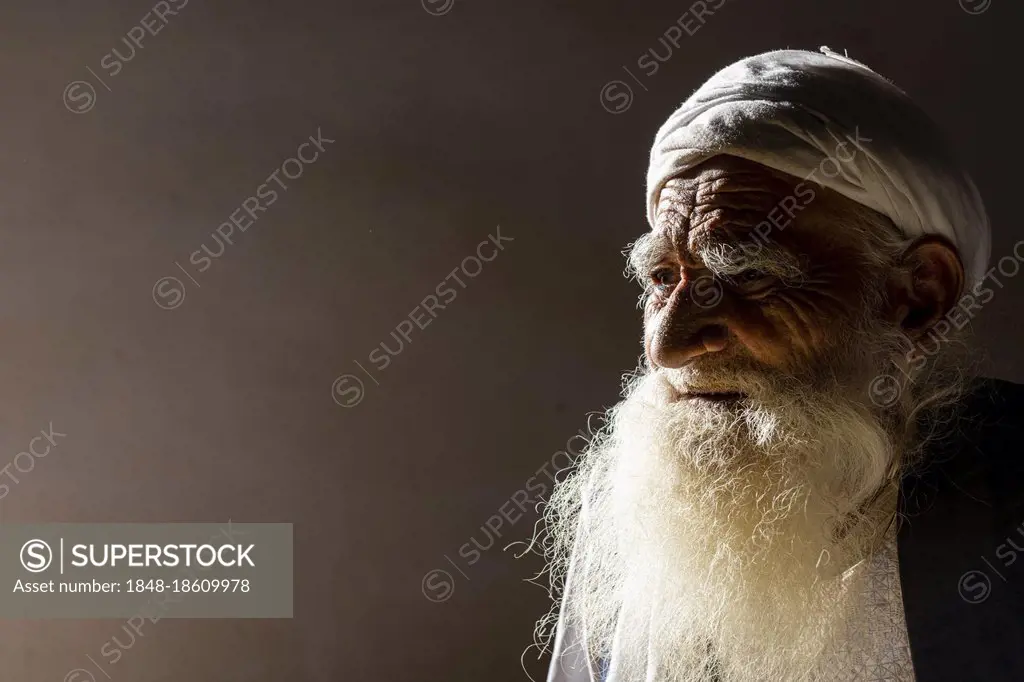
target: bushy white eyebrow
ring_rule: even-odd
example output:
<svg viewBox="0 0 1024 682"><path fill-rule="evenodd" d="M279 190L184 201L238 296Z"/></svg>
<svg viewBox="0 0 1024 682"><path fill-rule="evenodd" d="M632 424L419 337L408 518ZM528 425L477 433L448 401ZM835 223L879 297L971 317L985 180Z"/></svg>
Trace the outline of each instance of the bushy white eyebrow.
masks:
<svg viewBox="0 0 1024 682"><path fill-rule="evenodd" d="M792 252L776 244L767 244L759 242L745 242L737 245L715 244L698 249L697 254L706 267L714 273L720 275L733 275L750 270L756 270L789 282L799 282L806 276L805 268L799 256Z"/></svg>
<svg viewBox="0 0 1024 682"><path fill-rule="evenodd" d="M627 247L623 252L627 259L626 276L637 281L641 286L646 287L649 283L649 274L654 268L665 260L666 256L673 252L674 246L670 239L662 232L648 232Z"/></svg>
<svg viewBox="0 0 1024 682"><path fill-rule="evenodd" d="M787 282L798 283L806 276L806 268L798 255L777 244L747 241L740 244L725 244L719 243L703 245L695 249L695 255L712 273L722 276L735 275L748 270L757 270ZM627 275L645 287L649 284L649 273L675 251L673 243L663 232L652 232L644 235L628 246L624 253L627 257Z"/></svg>

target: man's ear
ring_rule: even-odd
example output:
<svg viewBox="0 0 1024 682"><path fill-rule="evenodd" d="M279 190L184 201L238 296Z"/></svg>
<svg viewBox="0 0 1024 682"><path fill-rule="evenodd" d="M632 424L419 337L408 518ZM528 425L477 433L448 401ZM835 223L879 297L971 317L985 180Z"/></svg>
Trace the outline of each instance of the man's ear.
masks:
<svg viewBox="0 0 1024 682"><path fill-rule="evenodd" d="M906 335L912 339L920 338L953 307L962 295L965 277L963 266L955 247L945 238L937 235L925 235L916 240L907 248L887 282L890 318L901 327Z"/></svg>

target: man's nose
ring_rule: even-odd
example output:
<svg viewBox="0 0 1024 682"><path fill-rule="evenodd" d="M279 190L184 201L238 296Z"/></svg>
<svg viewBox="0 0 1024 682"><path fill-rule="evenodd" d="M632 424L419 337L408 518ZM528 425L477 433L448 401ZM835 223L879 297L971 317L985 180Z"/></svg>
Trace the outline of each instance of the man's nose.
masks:
<svg viewBox="0 0 1024 682"><path fill-rule="evenodd" d="M679 369L695 358L705 354L724 350L728 345L729 331L719 306L720 301L709 300L707 296L695 291L693 286L677 288L658 315L651 319L652 327L649 346L650 360L658 366L668 369Z"/></svg>

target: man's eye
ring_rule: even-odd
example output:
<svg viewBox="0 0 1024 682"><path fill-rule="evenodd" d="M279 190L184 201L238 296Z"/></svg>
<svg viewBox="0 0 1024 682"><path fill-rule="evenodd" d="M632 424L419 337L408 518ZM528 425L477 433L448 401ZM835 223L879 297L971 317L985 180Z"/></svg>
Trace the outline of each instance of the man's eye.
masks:
<svg viewBox="0 0 1024 682"><path fill-rule="evenodd" d="M654 269L650 274L651 282L654 287L663 293L672 289L679 283L679 277L674 269L666 267Z"/></svg>
<svg viewBox="0 0 1024 682"><path fill-rule="evenodd" d="M768 278L768 274L762 271L753 269L749 269L728 276L727 279L731 284L738 285L749 285L763 280Z"/></svg>

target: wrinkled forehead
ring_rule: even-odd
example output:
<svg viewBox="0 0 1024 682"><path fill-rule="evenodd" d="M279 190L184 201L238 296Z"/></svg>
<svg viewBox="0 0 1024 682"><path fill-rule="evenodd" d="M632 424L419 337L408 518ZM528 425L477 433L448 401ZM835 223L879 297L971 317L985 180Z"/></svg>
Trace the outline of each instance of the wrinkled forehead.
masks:
<svg viewBox="0 0 1024 682"><path fill-rule="evenodd" d="M659 195L652 241L692 255L711 249L740 247L747 243L765 244L770 242L782 248L793 247L807 238L806 220L800 219L822 191L810 183L751 161L729 156L717 156L669 180Z"/></svg>

